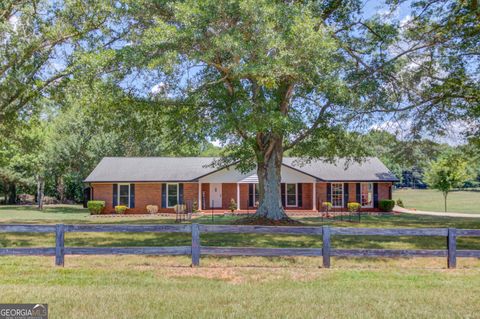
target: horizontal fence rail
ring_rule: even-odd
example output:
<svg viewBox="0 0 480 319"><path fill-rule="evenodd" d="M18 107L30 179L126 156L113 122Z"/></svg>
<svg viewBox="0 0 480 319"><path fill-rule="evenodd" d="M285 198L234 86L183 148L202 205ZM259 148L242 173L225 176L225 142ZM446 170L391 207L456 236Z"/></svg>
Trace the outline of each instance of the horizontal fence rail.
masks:
<svg viewBox="0 0 480 319"><path fill-rule="evenodd" d="M480 229L430 228L354 228L322 226L318 227L304 226L252 226L230 225L177 224L151 225L104 225L100 224L80 225L17 225L0 225L0 233L55 233L55 247L9 248L0 248L0 255L11 255L26 256L30 255L49 256L55 256L55 265L64 266L64 255L190 255L192 259L192 266L199 266L201 255L232 256L303 256L322 257L324 267L329 269L331 256L342 257L385 257L389 258L404 257L447 257L447 268L455 268L457 257L473 257L480 258L480 250L457 250L457 237L480 237ZM147 232L164 233L191 233L191 246L155 247L65 247L65 233L72 233L99 232L120 232L143 233ZM201 233L238 233L277 234L322 236L322 248L270 248L248 247L218 247L201 245ZM429 236L446 237L446 249L436 250L410 249L340 249L331 247L331 236Z"/></svg>

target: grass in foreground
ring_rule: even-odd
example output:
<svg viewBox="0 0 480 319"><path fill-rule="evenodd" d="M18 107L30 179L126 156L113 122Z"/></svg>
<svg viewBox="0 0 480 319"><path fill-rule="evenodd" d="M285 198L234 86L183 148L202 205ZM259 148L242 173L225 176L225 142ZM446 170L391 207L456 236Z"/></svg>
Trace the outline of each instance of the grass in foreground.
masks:
<svg viewBox="0 0 480 319"><path fill-rule="evenodd" d="M402 189L393 191L393 199L396 200L401 198L406 208L410 208L425 211L444 212L444 199L442 193L438 191L428 189L424 190L416 189ZM447 199L447 208L449 212L466 213L473 213L480 214L480 191L456 191L449 193Z"/></svg>
<svg viewBox="0 0 480 319"><path fill-rule="evenodd" d="M54 268L52 258L42 257L0 257L0 298L4 303L44 302L49 303L50 318L300 318L475 318L480 311L480 274L477 261L466 261L462 264L468 267L474 263L478 269L437 270L416 268L445 262L433 259L397 260L397 264L380 260L371 268L358 268L358 262L344 259L332 261L341 268L327 270L319 268L320 258L202 258L202 268L188 268L189 257L147 257L141 256L83 257L67 257L65 268Z"/></svg>

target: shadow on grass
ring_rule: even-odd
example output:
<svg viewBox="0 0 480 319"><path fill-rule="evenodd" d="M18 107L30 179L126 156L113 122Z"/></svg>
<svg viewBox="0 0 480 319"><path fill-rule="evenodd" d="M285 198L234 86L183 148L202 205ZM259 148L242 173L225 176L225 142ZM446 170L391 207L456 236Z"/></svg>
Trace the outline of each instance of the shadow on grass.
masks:
<svg viewBox="0 0 480 319"><path fill-rule="evenodd" d="M304 225L313 226L330 225L334 227L381 227L385 228L452 227L470 229L480 229L480 220L469 218L458 218L410 215L406 214L390 215L364 216L361 223L342 221L323 221L319 218L300 218ZM164 233L67 233L65 246L102 247L129 247L152 246L189 246L191 242L190 234ZM221 234L201 234L201 244L207 246L236 247L280 247L300 248L313 247L319 248L323 245L321 236L284 235L266 234L238 234L225 233ZM442 237L420 237L404 236L400 237L384 236L332 236L332 248L398 249L446 249L446 239ZM52 247L55 241L54 234L26 233L0 233L0 247ZM100 220L89 218L81 221L73 220L54 220L18 221L22 223L59 223L72 224L76 223L141 224L173 224L175 220L166 218L156 219L105 218ZM457 243L458 249L480 249L480 238L473 238L459 237ZM236 216L214 216L213 223L218 224L229 224L242 217ZM212 224L211 216L204 216L193 220L193 222L205 224ZM56 206L54 210L61 210ZM75 211L75 207L69 211Z"/></svg>

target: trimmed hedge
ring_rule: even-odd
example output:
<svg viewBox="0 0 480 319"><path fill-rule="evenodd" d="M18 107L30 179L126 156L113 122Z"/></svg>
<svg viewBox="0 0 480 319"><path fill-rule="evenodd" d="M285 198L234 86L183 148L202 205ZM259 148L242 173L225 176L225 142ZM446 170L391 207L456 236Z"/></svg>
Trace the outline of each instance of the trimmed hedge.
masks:
<svg viewBox="0 0 480 319"><path fill-rule="evenodd" d="M93 200L87 202L87 207L90 212L92 215L97 214L101 214L105 207L105 201Z"/></svg>
<svg viewBox="0 0 480 319"><path fill-rule="evenodd" d="M379 201L379 206L380 210L387 212L388 212L392 211L395 205L395 201L393 200L388 199L384 199Z"/></svg>
<svg viewBox="0 0 480 319"><path fill-rule="evenodd" d="M361 207L360 203L356 202L350 202L347 204L347 208L349 212L354 213L352 212L357 212L359 211Z"/></svg>
<svg viewBox="0 0 480 319"><path fill-rule="evenodd" d="M127 206L122 205L118 205L116 206L115 207L115 212L118 214L122 214L126 212L127 208Z"/></svg>

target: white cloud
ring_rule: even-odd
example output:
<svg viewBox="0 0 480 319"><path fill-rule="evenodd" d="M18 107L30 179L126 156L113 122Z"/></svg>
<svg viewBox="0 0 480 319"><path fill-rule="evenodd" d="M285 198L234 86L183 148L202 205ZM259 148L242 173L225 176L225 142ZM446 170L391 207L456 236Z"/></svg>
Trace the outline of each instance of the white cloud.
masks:
<svg viewBox="0 0 480 319"><path fill-rule="evenodd" d="M413 19L414 18L410 15L406 15L400 22L400 27L403 28L409 24Z"/></svg>
<svg viewBox="0 0 480 319"><path fill-rule="evenodd" d="M20 23L20 18L19 20L18 16L14 15L9 18L9 23L11 24L14 31L17 31L17 29Z"/></svg>
<svg viewBox="0 0 480 319"><path fill-rule="evenodd" d="M400 9L401 8L397 7L392 11L391 9L385 8L380 8L376 11L376 15L379 17L381 21L387 22L391 22L398 19L400 16Z"/></svg>
<svg viewBox="0 0 480 319"><path fill-rule="evenodd" d="M214 146L219 147L223 146L222 145L222 143L218 140L212 140L211 142Z"/></svg>
<svg viewBox="0 0 480 319"><path fill-rule="evenodd" d="M157 95L162 94L162 95L166 93L167 87L167 86L164 82L160 82L152 87L150 91L152 95Z"/></svg>

